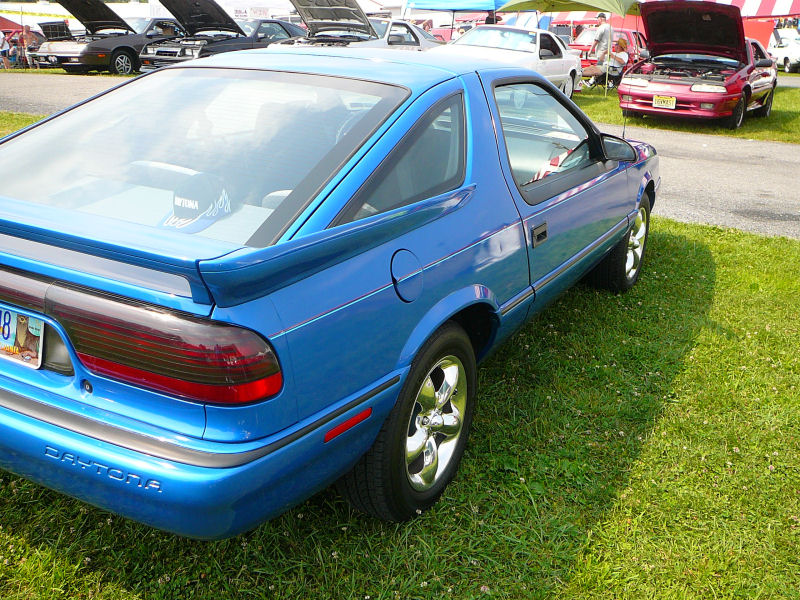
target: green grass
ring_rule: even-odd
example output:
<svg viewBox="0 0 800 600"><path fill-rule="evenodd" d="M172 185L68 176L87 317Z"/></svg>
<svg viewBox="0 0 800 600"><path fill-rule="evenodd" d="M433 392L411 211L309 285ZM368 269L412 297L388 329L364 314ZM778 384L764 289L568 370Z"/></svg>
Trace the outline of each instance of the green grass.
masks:
<svg viewBox="0 0 800 600"><path fill-rule="evenodd" d="M511 339L480 371L479 401L470 442L459 476L436 507L413 522L389 526L353 512L329 490L247 534L214 544L188 541L132 523L5 473L0 486L0 596L5 600L49 598L119 599L248 598L537 598L583 600L587 598L795 598L800 596L800 434L800 358L796 350L800 327L800 242L702 226L690 226L654 217L643 277L628 295L614 296L581 286L570 291Z"/></svg>
<svg viewBox="0 0 800 600"><path fill-rule="evenodd" d="M779 87L776 90L771 116L765 119L748 114L742 127L736 131L728 129L718 121L689 119L650 117L627 119L628 124L639 127L670 130L689 133L700 133L731 136L741 138L796 143L800 141L800 88ZM621 125L623 121L617 91L612 89L606 96L603 90L598 87L576 93L573 99L593 121Z"/></svg>
<svg viewBox="0 0 800 600"><path fill-rule="evenodd" d="M0 138L29 125L45 117L45 115L33 115L26 113L22 113L4 112L0 111Z"/></svg>

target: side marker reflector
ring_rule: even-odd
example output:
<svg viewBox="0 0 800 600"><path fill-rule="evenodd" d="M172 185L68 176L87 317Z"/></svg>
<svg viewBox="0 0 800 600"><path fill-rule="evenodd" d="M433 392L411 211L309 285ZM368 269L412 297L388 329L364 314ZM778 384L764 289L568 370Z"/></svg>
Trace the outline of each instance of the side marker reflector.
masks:
<svg viewBox="0 0 800 600"><path fill-rule="evenodd" d="M324 442L326 443L333 439L344 432L367 419L372 414L372 409L371 407L364 410L338 425L327 432L324 437Z"/></svg>

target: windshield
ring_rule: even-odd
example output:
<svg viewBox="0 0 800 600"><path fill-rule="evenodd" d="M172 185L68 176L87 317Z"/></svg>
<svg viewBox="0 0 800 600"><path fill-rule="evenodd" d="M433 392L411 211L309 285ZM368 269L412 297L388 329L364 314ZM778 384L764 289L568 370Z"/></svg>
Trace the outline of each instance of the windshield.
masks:
<svg viewBox="0 0 800 600"><path fill-rule="evenodd" d="M389 24L389 21L382 20L378 19L369 19L372 26L379 38L383 38L386 32L386 30Z"/></svg>
<svg viewBox="0 0 800 600"><path fill-rule="evenodd" d="M575 39L573 43L580 45L592 45L595 39L597 30L595 27L590 29L584 29Z"/></svg>
<svg viewBox="0 0 800 600"><path fill-rule="evenodd" d="M469 31L452 43L458 44L506 49L520 51L526 51L533 52L536 48L536 33L497 28L477 27Z"/></svg>
<svg viewBox="0 0 800 600"><path fill-rule="evenodd" d="M39 204L171 231L178 235L191 234L243 245L259 230L257 246L272 244L275 238L263 233L282 231L407 95L405 88L350 79L304 74L205 68L161 70L126 84L0 145L0 178L3 195L23 202ZM42 149L46 149L47 168L41 169ZM94 226L87 217L87 236L91 237ZM37 173L35 186L31 184L30 173Z"/></svg>
<svg viewBox="0 0 800 600"><path fill-rule="evenodd" d="M132 27L134 31L138 34L144 33L145 30L150 20L148 19L136 17L126 19L126 22Z"/></svg>
<svg viewBox="0 0 800 600"><path fill-rule="evenodd" d="M661 54L652 61L659 64L671 63L683 63L692 65L713 63L717 65L729 66L733 68L738 67L739 62L733 59L719 56L699 54L679 53Z"/></svg>
<svg viewBox="0 0 800 600"><path fill-rule="evenodd" d="M240 27L245 34L249 36L256 30L259 25L259 21L253 20L235 20L236 24Z"/></svg>

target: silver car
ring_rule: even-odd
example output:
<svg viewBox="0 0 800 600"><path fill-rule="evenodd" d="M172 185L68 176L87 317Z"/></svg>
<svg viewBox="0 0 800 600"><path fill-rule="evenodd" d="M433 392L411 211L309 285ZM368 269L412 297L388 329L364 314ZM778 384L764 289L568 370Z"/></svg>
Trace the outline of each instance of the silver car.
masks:
<svg viewBox="0 0 800 600"><path fill-rule="evenodd" d="M368 18L355 0L291 0L297 12L309 29L306 37L289 40L284 43L342 46L357 43L359 47L385 47L409 50L423 50L441 45L435 37L413 24L404 21L384 18Z"/></svg>

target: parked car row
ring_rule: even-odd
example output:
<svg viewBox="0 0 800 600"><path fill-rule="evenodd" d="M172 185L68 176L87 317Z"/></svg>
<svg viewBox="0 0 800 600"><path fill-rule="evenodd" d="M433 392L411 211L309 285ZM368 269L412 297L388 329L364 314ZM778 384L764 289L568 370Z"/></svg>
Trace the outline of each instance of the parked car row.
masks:
<svg viewBox="0 0 800 600"><path fill-rule="evenodd" d="M292 0L307 29L280 19L235 20L214 0L164 0L162 4L174 18L144 19L122 19L101 0L58 0L86 29L85 34L74 36L63 21L39 23L47 39L33 56L40 66L58 66L73 74L102 69L121 74L150 70L184 61L229 51L263 47L276 42L296 44L329 45L344 45L355 43L366 46L421 50L440 45L440 41L419 27L404 21L378 18L368 19L355 0L340 0L333 6L321 0Z"/></svg>

